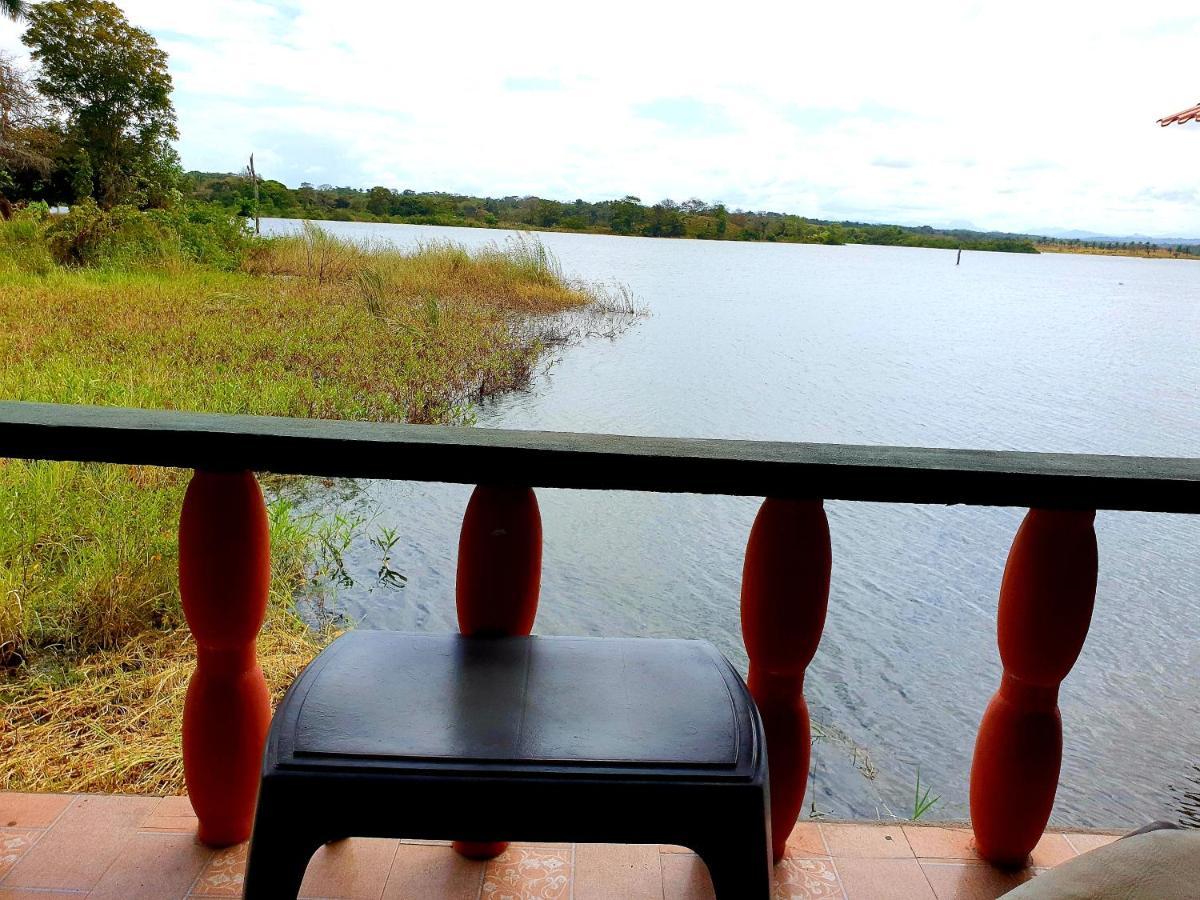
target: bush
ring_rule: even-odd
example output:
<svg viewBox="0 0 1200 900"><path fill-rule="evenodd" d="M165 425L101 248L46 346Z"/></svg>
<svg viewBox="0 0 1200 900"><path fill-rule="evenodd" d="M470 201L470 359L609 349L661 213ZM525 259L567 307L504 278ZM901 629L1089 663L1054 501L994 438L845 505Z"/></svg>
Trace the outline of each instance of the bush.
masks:
<svg viewBox="0 0 1200 900"><path fill-rule="evenodd" d="M189 203L162 210L154 210L143 214L177 234L182 252L191 261L225 270L235 270L241 263L249 246L250 234L246 221L210 204Z"/></svg>
<svg viewBox="0 0 1200 900"><path fill-rule="evenodd" d="M54 259L64 265L115 268L120 269L191 262L231 270L240 264L248 242L248 232L240 221L220 210L195 204L143 212L131 206L117 206L105 211L89 199L71 208L69 213L56 219L46 231L47 242Z"/></svg>

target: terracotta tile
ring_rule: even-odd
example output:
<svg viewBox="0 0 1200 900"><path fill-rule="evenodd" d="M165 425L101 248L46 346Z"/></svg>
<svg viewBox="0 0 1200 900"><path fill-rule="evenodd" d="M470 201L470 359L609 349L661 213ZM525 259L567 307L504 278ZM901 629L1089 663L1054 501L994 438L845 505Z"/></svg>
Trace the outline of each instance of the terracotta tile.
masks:
<svg viewBox="0 0 1200 900"><path fill-rule="evenodd" d="M49 891L34 889L14 889L0 888L0 900L80 900L88 895L82 892L71 892Z"/></svg>
<svg viewBox="0 0 1200 900"><path fill-rule="evenodd" d="M159 799L158 803L139 826L139 831L152 832L187 833L193 834L197 831L198 821L187 797L170 796Z"/></svg>
<svg viewBox="0 0 1200 900"><path fill-rule="evenodd" d="M574 900L587 900L618 897L635 900L661 900L663 892L662 881L661 856L657 845L580 844L575 847Z"/></svg>
<svg viewBox="0 0 1200 900"><path fill-rule="evenodd" d="M174 817L181 816L195 817L195 813L192 807L190 799L186 796L167 796L159 799L158 805L152 810L151 815L156 816L170 816Z"/></svg>
<svg viewBox="0 0 1200 900"><path fill-rule="evenodd" d="M1073 858L1078 854L1062 833L1045 833L1031 853L1028 865L1034 867L1052 867Z"/></svg>
<svg viewBox="0 0 1200 900"><path fill-rule="evenodd" d="M161 833L195 835L198 830L198 820L194 817L149 816L138 828L139 833Z"/></svg>
<svg viewBox="0 0 1200 900"><path fill-rule="evenodd" d="M212 851L197 843L192 836L176 834L138 834L122 850L88 897L100 900L158 900L165 898L183 898L212 856Z"/></svg>
<svg viewBox="0 0 1200 900"><path fill-rule="evenodd" d="M961 860L984 864L975 850L973 832L968 828L957 828L934 826L903 826L903 831L914 854L920 859Z"/></svg>
<svg viewBox="0 0 1200 900"><path fill-rule="evenodd" d="M371 838L350 838L325 845L317 850L310 861L299 893L299 897L338 898L338 900L379 900L389 876L399 843L395 840Z"/></svg>
<svg viewBox="0 0 1200 900"><path fill-rule="evenodd" d="M796 858L788 856L774 866L772 900L808 900L812 898L837 898L841 900L844 896L841 882L832 860L825 858Z"/></svg>
<svg viewBox="0 0 1200 900"><path fill-rule="evenodd" d="M708 869L702 860L694 854L664 853L660 858L663 892L663 900L714 900L715 895Z"/></svg>
<svg viewBox="0 0 1200 900"><path fill-rule="evenodd" d="M1093 833L1069 833L1063 836L1078 853L1082 854L1106 845L1118 839L1118 835Z"/></svg>
<svg viewBox="0 0 1200 900"><path fill-rule="evenodd" d="M934 900L935 896L918 862L914 859L845 859L837 858L836 866L847 900Z"/></svg>
<svg viewBox="0 0 1200 900"><path fill-rule="evenodd" d="M913 858L913 853L900 826L881 825L821 824L820 829L829 853L835 858Z"/></svg>
<svg viewBox="0 0 1200 900"><path fill-rule="evenodd" d="M244 843L236 846L216 851L196 882L189 896L220 897L241 897L245 871L248 845Z"/></svg>
<svg viewBox="0 0 1200 900"><path fill-rule="evenodd" d="M0 792L0 827L31 828L48 828L62 812L66 809L73 799L72 795Z"/></svg>
<svg viewBox="0 0 1200 900"><path fill-rule="evenodd" d="M467 860L447 846L403 844L399 846L381 900L412 900L416 898L437 898L441 900L475 900L479 897L486 863Z"/></svg>
<svg viewBox="0 0 1200 900"><path fill-rule="evenodd" d="M502 855L486 864L480 897L484 900L563 900L571 896L573 863L571 850L540 850L531 848L510 846Z"/></svg>
<svg viewBox="0 0 1200 900"><path fill-rule="evenodd" d="M137 826L158 801L154 798L103 796L81 796L74 799L55 824L14 866L5 880L5 887L29 887L65 890L89 890L94 887L120 853L134 837Z"/></svg>
<svg viewBox="0 0 1200 900"><path fill-rule="evenodd" d="M829 852L822 837L819 824L812 822L797 822L787 840L785 855L806 858L828 856Z"/></svg>
<svg viewBox="0 0 1200 900"><path fill-rule="evenodd" d="M938 900L994 900L1033 877L1029 870L1007 871L987 865L921 862L923 871Z"/></svg>
<svg viewBox="0 0 1200 900"><path fill-rule="evenodd" d="M39 829L5 829L0 829L0 878L2 878L35 843L45 832Z"/></svg>

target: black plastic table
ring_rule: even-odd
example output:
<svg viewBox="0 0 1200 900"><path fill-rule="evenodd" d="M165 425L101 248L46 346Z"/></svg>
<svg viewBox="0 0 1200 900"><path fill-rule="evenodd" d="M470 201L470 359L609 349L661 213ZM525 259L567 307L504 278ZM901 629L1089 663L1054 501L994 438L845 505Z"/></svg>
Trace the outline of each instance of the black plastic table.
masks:
<svg viewBox="0 0 1200 900"><path fill-rule="evenodd" d="M547 637L466 638L461 636L352 631L336 640L302 673L279 706L270 729L245 884L246 898L296 897L310 855L324 842L351 836L430 839L662 843L690 846L707 862L718 898L766 898L770 887L770 834L765 743L757 710L741 678L710 643L697 641Z"/></svg>

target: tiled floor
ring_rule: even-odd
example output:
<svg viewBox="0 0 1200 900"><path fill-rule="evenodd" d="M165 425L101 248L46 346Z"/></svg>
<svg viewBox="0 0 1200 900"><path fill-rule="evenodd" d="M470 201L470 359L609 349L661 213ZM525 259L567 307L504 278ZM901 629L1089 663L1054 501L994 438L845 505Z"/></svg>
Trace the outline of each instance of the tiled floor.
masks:
<svg viewBox="0 0 1200 900"><path fill-rule="evenodd" d="M195 843L195 820L187 799L89 795L78 796L0 793L0 900L97 897L125 900L240 896L245 846L214 852ZM491 863L475 863L459 858L446 843L353 839L323 847L310 863L301 897L346 900L504 900L620 898L666 900L696 900L713 897L707 871L693 853L674 847L606 845L515 845ZM790 835L787 856L775 869L775 898L842 898L846 900L993 898L1042 870L1113 839L1114 835L1049 833L1034 851L1031 868L1014 874L997 871L974 856L969 830L953 827L803 822Z"/></svg>

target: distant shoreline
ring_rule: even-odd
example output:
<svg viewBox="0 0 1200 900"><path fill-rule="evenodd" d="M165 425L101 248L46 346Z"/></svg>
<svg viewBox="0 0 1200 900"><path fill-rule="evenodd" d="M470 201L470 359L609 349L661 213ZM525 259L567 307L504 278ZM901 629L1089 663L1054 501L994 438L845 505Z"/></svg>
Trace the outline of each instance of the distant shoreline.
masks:
<svg viewBox="0 0 1200 900"><path fill-rule="evenodd" d="M1068 246L1035 242L1035 250L1040 253L1117 256L1136 258L1200 260L1200 255L1179 252L1174 248L1158 246L1151 246L1147 248L1129 248Z"/></svg>
<svg viewBox="0 0 1200 900"><path fill-rule="evenodd" d="M270 179L253 180L240 174L192 172L186 174L184 196L241 215L300 219L472 227L764 243L857 244L1026 253L1036 253L1033 236L946 228L818 219L789 213L745 210L694 198L678 203L668 198L650 205L631 195L610 200L561 202L533 196L482 197L440 192L397 191L379 185L368 189L304 183L295 189Z"/></svg>
<svg viewBox="0 0 1200 900"><path fill-rule="evenodd" d="M790 235L769 235L764 237L720 236L709 234L656 234L616 231L599 227L569 227L497 220L493 222L462 218L445 218L434 216L380 216L347 214L322 216L313 214L314 210L292 211L263 211L261 218L319 222L353 222L367 224L396 224L470 228L527 232L539 232L643 238L650 237L669 239L761 244L765 243L839 246L852 245L993 252L1034 254L1038 252L1031 241L1018 241L1006 238L961 241L937 234L926 235L898 226L869 226L880 231L891 229L902 230L903 237L893 240L894 234L886 234L882 239L870 240L871 233L857 233L850 229L833 240L827 231L818 237L802 237Z"/></svg>

